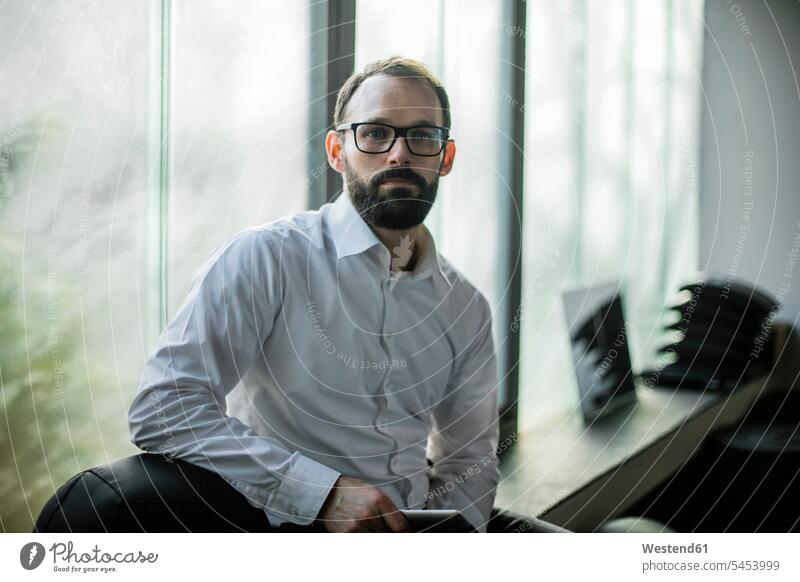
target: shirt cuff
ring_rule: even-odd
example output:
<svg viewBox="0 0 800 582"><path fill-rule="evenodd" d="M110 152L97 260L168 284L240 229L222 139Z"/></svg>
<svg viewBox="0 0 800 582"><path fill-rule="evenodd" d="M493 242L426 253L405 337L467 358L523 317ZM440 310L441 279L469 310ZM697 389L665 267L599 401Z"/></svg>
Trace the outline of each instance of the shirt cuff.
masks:
<svg viewBox="0 0 800 582"><path fill-rule="evenodd" d="M429 500L425 507L429 509L453 509L458 510L466 521L479 533L486 533L488 529L488 523L487 519L482 513L475 502L474 502L458 488L448 491L446 498L439 498L433 503Z"/></svg>
<svg viewBox="0 0 800 582"><path fill-rule="evenodd" d="M279 487L270 497L265 507L265 511L272 527L277 527L287 522L302 525L309 525L315 520L331 489L341 475L338 471L295 452L296 457L290 468L281 480Z"/></svg>
<svg viewBox="0 0 800 582"><path fill-rule="evenodd" d="M487 530L488 523L475 503L466 496L460 489L456 488L451 493L451 498L454 508L458 509L462 515L474 528L478 532L485 533Z"/></svg>

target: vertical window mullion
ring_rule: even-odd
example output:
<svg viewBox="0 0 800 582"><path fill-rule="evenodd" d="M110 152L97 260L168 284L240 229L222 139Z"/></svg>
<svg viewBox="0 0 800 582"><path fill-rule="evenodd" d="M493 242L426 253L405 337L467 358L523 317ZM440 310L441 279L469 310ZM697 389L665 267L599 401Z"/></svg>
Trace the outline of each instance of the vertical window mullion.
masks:
<svg viewBox="0 0 800 582"><path fill-rule="evenodd" d="M168 301L169 227L169 221L170 149L170 85L171 11L170 0L162 0L161 4L160 89L160 122L159 163L160 173L159 182L159 324L162 329L167 325L169 317Z"/></svg>
<svg viewBox="0 0 800 582"><path fill-rule="evenodd" d="M663 92L665 121L664 130L664 142L662 146L662 158L664 182L663 231L659 284L659 304L663 305L671 291L669 287L671 283L670 278L670 268L672 252L671 225L671 210L670 206L671 194L671 168L672 112L673 64L673 40L674 36L673 5L672 0L666 0L666 16L667 32L665 40L666 61Z"/></svg>
<svg viewBox="0 0 800 582"><path fill-rule="evenodd" d="M522 241L524 186L525 85L526 65L526 34L504 35L508 44L504 52L510 55L510 64L507 82L510 88L511 100L516 106L509 108L507 135L512 139L501 142L508 148L510 199L505 209L508 228L502 229L506 239L499 246L505 253L508 300L503 302L505 306L500 315L504 332L497 336L509 338L498 357L501 367L500 422L501 440L517 431L519 408L519 365L521 338L519 332L510 332L514 323L513 319L521 309L523 272ZM522 0L511 0L509 18L510 30L527 30L526 13L526 3Z"/></svg>
<svg viewBox="0 0 800 582"><path fill-rule="evenodd" d="M588 34L587 0L575 0L575 17L577 24L576 33L573 39L574 45L576 69L574 77L574 91L573 95L575 116L574 134L575 144L575 196L576 200L575 233L575 250L573 260L572 283L582 283L584 275L584 251L583 246L584 238L583 234L586 203L586 162L587 138L586 134L587 64L587 46L586 41Z"/></svg>
<svg viewBox="0 0 800 582"><path fill-rule="evenodd" d="M340 87L353 71L355 62L355 30L356 4L355 0L330 0L327 4L328 10L326 73L327 83L327 124L331 126L337 95ZM326 171L326 199L331 200L343 187L341 176L329 166Z"/></svg>
<svg viewBox="0 0 800 582"><path fill-rule="evenodd" d="M328 26L328 3L315 0L309 0L310 6L311 33L309 37L310 47L310 58L309 79L310 86L309 123L309 131L307 147L307 208L316 210L327 201L327 172L332 171L328 166L326 153L323 146L327 130L331 122L328 101L328 36L330 32Z"/></svg>
<svg viewBox="0 0 800 582"><path fill-rule="evenodd" d="M145 268L143 289L144 297L144 327L145 345L152 346L168 321L167 269L168 261L168 207L169 185L169 116L170 0L162 0L153 5L150 17L153 42L151 48L149 100L156 114L150 116L148 135L148 197L143 250Z"/></svg>

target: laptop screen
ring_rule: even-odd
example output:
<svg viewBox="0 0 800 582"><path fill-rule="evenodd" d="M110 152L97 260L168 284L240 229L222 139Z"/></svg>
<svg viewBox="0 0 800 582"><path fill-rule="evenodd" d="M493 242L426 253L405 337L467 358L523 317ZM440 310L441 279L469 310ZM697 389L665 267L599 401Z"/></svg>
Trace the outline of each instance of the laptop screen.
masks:
<svg viewBox="0 0 800 582"><path fill-rule="evenodd" d="M618 283L609 283L565 292L562 296L570 338L583 415L588 420L594 420L635 399L635 390L621 295Z"/></svg>

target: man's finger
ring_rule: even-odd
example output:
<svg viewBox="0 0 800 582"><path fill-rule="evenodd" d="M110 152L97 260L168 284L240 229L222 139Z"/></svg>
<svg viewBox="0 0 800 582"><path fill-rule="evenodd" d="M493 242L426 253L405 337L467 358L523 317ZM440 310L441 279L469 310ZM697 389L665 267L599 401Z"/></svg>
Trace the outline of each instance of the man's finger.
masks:
<svg viewBox="0 0 800 582"><path fill-rule="evenodd" d="M379 504L381 511L383 514L383 519L391 531L396 532L405 532L409 531L409 527L405 517L388 497L384 497Z"/></svg>
<svg viewBox="0 0 800 582"><path fill-rule="evenodd" d="M379 514L369 519L365 524L370 531L377 533L384 533L389 531L385 522L382 516Z"/></svg>

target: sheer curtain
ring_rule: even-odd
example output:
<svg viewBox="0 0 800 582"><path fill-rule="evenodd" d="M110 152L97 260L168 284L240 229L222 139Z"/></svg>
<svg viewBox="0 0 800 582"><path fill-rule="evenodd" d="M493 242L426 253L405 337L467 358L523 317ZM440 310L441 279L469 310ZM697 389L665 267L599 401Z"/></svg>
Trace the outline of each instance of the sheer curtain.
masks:
<svg viewBox="0 0 800 582"><path fill-rule="evenodd" d="M703 19L703 4L686 0L662 0L644 3L627 0L577 0L563 3L527 2L526 146L523 249L524 257L522 304L520 311L520 427L530 426L579 404L560 296L563 289L608 281L620 282L623 293L635 370L652 364L654 349L663 338L657 322L667 296L697 268L697 172Z"/></svg>

